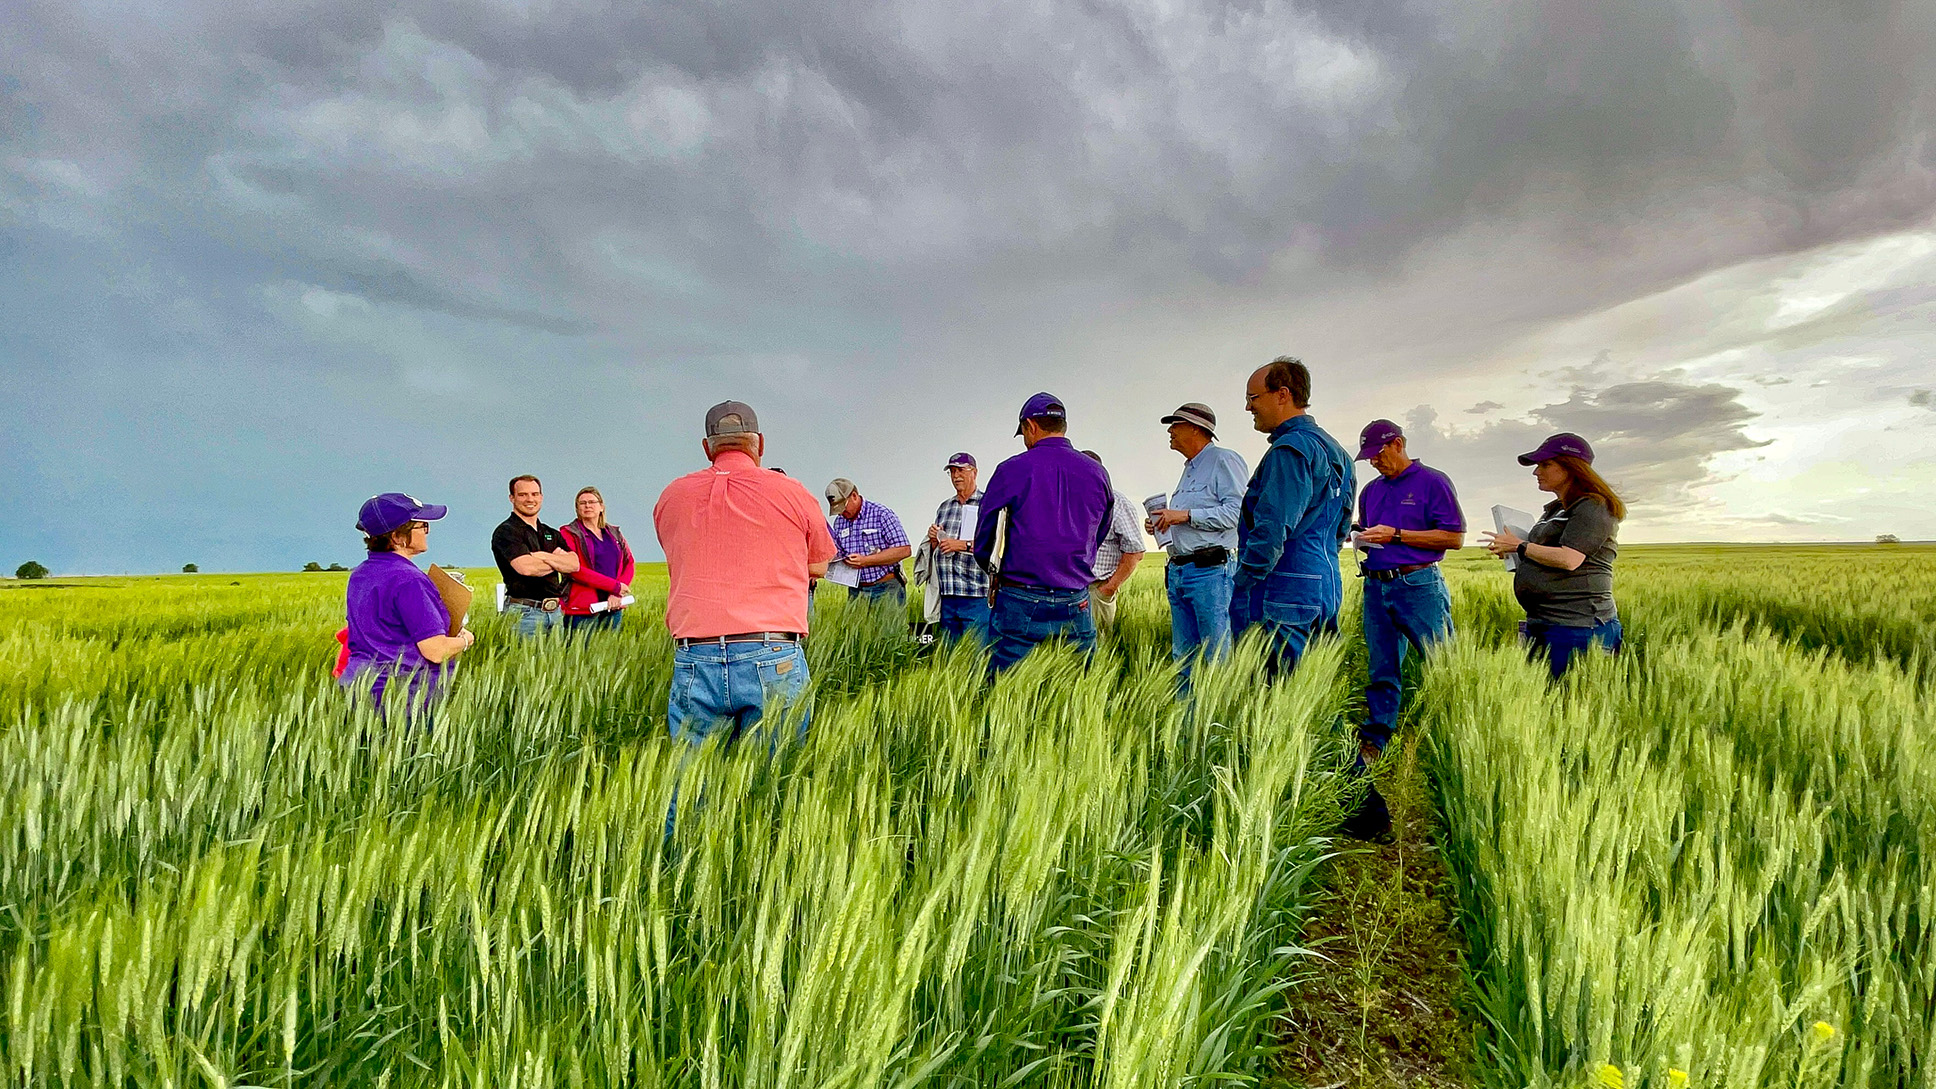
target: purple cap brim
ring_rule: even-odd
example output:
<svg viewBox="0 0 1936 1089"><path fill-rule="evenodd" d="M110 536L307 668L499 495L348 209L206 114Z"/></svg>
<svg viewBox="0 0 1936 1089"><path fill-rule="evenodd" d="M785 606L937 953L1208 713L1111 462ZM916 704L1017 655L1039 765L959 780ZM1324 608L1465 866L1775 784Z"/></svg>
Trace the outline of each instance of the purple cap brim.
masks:
<svg viewBox="0 0 1936 1089"><path fill-rule="evenodd" d="M1533 466L1560 456L1569 456L1578 458L1591 465L1594 459L1594 454L1590 445L1584 438L1572 433L1561 433L1549 437L1535 450L1519 456L1517 460L1524 466Z"/></svg>

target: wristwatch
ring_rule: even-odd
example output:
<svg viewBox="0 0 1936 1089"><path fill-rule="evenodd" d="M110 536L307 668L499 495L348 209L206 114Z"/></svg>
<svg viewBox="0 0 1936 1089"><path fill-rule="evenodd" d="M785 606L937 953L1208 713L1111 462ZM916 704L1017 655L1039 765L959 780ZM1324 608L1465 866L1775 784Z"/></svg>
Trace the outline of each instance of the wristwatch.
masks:
<svg viewBox="0 0 1936 1089"><path fill-rule="evenodd" d="M1515 550L1516 554L1522 558L1526 558L1526 550L1529 542L1521 541Z"/></svg>

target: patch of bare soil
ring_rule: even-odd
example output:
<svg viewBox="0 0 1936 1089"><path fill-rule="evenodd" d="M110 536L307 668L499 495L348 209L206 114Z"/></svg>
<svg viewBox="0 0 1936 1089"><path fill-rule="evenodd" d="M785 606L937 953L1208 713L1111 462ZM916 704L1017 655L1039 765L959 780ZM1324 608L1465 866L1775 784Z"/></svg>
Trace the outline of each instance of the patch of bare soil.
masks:
<svg viewBox="0 0 1936 1089"><path fill-rule="evenodd" d="M1328 879L1328 895L1307 929L1307 942L1323 956L1314 979L1291 995L1278 1073L1287 1084L1320 1089L1417 1089L1462 1086L1474 1036L1464 1004L1463 949L1453 930L1452 893L1434 841L1435 819L1413 738L1404 738L1379 764L1375 775L1393 815L1392 842L1376 844L1344 840Z"/></svg>

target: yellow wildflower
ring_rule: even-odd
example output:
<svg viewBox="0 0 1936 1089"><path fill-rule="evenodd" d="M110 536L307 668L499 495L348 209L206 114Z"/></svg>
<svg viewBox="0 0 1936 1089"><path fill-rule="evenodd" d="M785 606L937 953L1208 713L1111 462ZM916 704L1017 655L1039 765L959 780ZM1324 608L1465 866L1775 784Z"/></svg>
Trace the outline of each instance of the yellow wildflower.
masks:
<svg viewBox="0 0 1936 1089"><path fill-rule="evenodd" d="M1811 1027L1811 1031L1816 1039L1821 1042L1826 1042L1833 1038L1836 1033L1835 1027L1825 1021L1817 1021Z"/></svg>
<svg viewBox="0 0 1936 1089"><path fill-rule="evenodd" d="M1670 1068L1668 1072L1668 1078L1671 1089L1684 1089L1690 1077L1686 1071L1676 1068Z"/></svg>
<svg viewBox="0 0 1936 1089"><path fill-rule="evenodd" d="M1597 1081L1607 1089L1625 1089L1624 1076L1620 1068L1610 1063L1606 1063L1601 1065L1597 1072Z"/></svg>

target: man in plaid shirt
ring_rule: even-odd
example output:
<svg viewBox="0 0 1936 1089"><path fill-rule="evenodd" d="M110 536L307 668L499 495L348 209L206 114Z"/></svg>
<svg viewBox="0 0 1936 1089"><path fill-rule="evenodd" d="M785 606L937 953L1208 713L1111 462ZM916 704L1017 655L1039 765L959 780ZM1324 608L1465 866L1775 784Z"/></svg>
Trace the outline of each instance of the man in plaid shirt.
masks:
<svg viewBox="0 0 1936 1089"><path fill-rule="evenodd" d="M941 504L926 537L935 550L933 590L941 595L939 625L944 639L968 636L985 641L989 614L989 579L972 552L972 529L964 531L964 510L971 509L978 515L982 494L976 487L978 468L973 456L964 452L953 455L945 465L956 494Z"/></svg>
<svg viewBox="0 0 1936 1089"><path fill-rule="evenodd" d="M864 598L870 603L890 602L896 606L906 603L906 583L899 564L913 553L899 517L886 507L865 499L851 480L837 477L826 487L830 529L838 550L837 559L856 569L860 585L850 590L850 598Z"/></svg>
<svg viewBox="0 0 1936 1089"><path fill-rule="evenodd" d="M1147 550L1143 529L1143 513L1141 507L1122 493L1113 489L1108 532L1098 544L1093 570L1094 579L1090 594L1091 610L1098 631L1113 626L1116 615L1116 594L1129 578ZM1083 454L1101 465L1102 457L1094 450L1083 450Z"/></svg>

